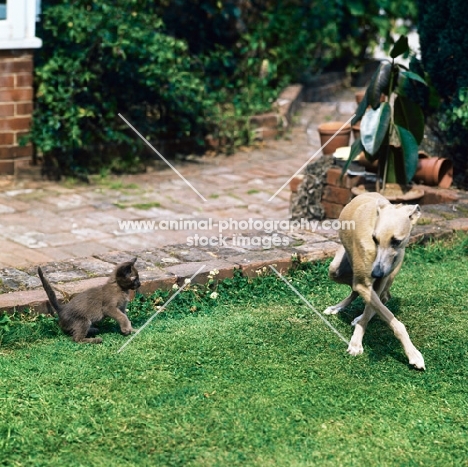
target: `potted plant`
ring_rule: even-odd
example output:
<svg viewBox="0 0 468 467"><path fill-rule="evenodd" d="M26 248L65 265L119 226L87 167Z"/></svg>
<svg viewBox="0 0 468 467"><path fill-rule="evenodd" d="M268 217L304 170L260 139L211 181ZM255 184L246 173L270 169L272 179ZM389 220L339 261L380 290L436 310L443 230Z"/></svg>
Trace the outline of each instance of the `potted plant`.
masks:
<svg viewBox="0 0 468 467"><path fill-rule="evenodd" d="M418 164L418 148L424 134L424 115L419 105L411 100L405 91L405 81L410 80L415 80L426 85L424 79L419 75L408 70L404 65L395 63L395 58L409 53L408 38L402 35L396 42L390 53L391 60L382 61L373 76L358 107L355 115L351 123L353 125L360 121L360 138L356 139L352 145L349 158L343 169L343 174L354 159L362 154L370 161L378 161L377 180L375 190L390 198L401 197L412 189L410 183L416 172Z"/></svg>

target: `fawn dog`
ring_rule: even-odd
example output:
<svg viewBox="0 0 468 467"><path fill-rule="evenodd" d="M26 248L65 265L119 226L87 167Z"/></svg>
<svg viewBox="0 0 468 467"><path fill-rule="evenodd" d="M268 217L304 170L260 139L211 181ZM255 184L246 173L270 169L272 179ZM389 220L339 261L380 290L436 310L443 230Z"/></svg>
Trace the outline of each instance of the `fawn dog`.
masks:
<svg viewBox="0 0 468 467"><path fill-rule="evenodd" d="M352 288L351 294L343 301L326 309L324 314L335 314L349 305L360 295L365 303L364 312L351 323L356 326L348 348L348 353L355 356L363 353L362 340L368 323L376 313L387 323L401 343L411 365L420 370L425 370L425 363L422 355L412 343L405 327L384 304L390 299L389 289L402 264L412 227L420 216L420 209L418 205L393 205L385 198L378 193L360 194L344 207L339 217L339 221L354 221L354 229L340 230L339 234L342 244L329 268L329 277L336 282L348 285Z"/></svg>

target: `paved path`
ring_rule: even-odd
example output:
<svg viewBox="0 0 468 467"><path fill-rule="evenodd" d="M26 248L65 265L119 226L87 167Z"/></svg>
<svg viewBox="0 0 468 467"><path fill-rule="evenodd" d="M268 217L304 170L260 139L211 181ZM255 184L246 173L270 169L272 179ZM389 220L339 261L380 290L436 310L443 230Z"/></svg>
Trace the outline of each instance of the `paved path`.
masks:
<svg viewBox="0 0 468 467"><path fill-rule="evenodd" d="M0 192L0 268L16 267L23 268L37 264L105 254L109 252L156 248L174 244L183 244L196 233L208 235L201 229L175 230L121 230L119 221L145 220L164 221L186 219L238 220L251 218L260 219L289 219L289 184L270 202L270 197L313 155L320 145L316 128L319 123L329 120L346 121L355 110L354 90L346 90L334 102L302 104L294 123L286 137L280 140L264 142L260 147L246 149L231 156L205 157L196 161L175 164L177 169L205 197L205 202L176 174L162 163L160 167L144 174L93 180L90 185L73 185L69 182L55 183L46 181L16 183L1 181ZM209 235L218 235L217 229Z"/></svg>

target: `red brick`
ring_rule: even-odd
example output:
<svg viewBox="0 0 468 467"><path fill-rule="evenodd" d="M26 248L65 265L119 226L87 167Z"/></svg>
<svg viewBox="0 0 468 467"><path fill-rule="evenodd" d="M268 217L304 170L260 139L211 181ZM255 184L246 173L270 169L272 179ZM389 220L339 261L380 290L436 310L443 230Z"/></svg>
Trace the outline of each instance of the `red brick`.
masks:
<svg viewBox="0 0 468 467"><path fill-rule="evenodd" d="M14 175L14 162L12 161L1 161L0 159L0 175Z"/></svg>
<svg viewBox="0 0 468 467"><path fill-rule="evenodd" d="M326 185L323 193L322 200L330 202L337 204L344 205L348 203L351 200L352 196L351 190L347 188L343 188L335 186L330 185Z"/></svg>
<svg viewBox="0 0 468 467"><path fill-rule="evenodd" d="M20 73L16 75L16 81L15 86L16 88L27 87L31 87L33 83L33 80L32 73Z"/></svg>
<svg viewBox="0 0 468 467"><path fill-rule="evenodd" d="M49 313L47 296L43 290L32 290L28 291L19 291L0 295L0 310L8 312L19 311L27 311L31 309L38 313ZM57 297L60 303L62 301L62 297L60 293L57 293Z"/></svg>
<svg viewBox="0 0 468 467"><path fill-rule="evenodd" d="M158 290L170 290L177 281L177 276L158 269L153 270L144 270L139 273L141 285L138 291L143 294L149 294L153 293Z"/></svg>
<svg viewBox="0 0 468 467"><path fill-rule="evenodd" d="M12 151L13 147L11 146L7 147L0 147L0 159L11 159L13 158L12 153L13 155Z"/></svg>
<svg viewBox="0 0 468 467"><path fill-rule="evenodd" d="M424 191L424 195L418 202L419 205L431 204L456 203L459 198L454 192L448 189L443 189L436 187L431 187L422 185L420 186Z"/></svg>
<svg viewBox="0 0 468 467"><path fill-rule="evenodd" d="M15 75L11 74L13 75L0 76L0 88L13 88L15 80L14 79Z"/></svg>
<svg viewBox="0 0 468 467"><path fill-rule="evenodd" d="M207 283L209 272L216 269L220 272L215 278L217 280L222 280L228 278L232 278L237 264L222 260L213 260L215 261L201 262L195 262L180 264L164 268L165 271L176 276L178 285L182 286L187 278L189 278L203 265L205 265L205 269L200 272L193 280L193 283L200 284Z"/></svg>
<svg viewBox="0 0 468 467"><path fill-rule="evenodd" d="M448 221L447 220L446 227L447 227L454 230L455 231L468 231L468 219L464 218L459 218L461 219L455 219Z"/></svg>
<svg viewBox="0 0 468 467"><path fill-rule="evenodd" d="M32 88L21 88L17 89L4 90L0 91L0 102L9 102L28 101L32 101L33 97L33 92Z"/></svg>
<svg viewBox="0 0 468 467"><path fill-rule="evenodd" d="M28 130L30 126L31 120L31 116L26 116L22 117L17 117L5 118L0 121L0 131L9 130L17 131L22 130Z"/></svg>
<svg viewBox="0 0 468 467"><path fill-rule="evenodd" d="M298 189L304 178L304 175L296 175L296 176L292 178L290 182L290 186L291 192L295 193L299 190Z"/></svg>
<svg viewBox="0 0 468 467"><path fill-rule="evenodd" d="M283 274L293 267L293 261L291 257L292 252L273 249L272 250L258 251L255 252L251 251L246 254L237 255L227 258L227 261L237 263L241 270L243 275L250 277L256 277L260 274L274 274L274 273L269 266L273 266L279 273ZM267 268L264 271L263 268Z"/></svg>
<svg viewBox="0 0 468 467"><path fill-rule="evenodd" d="M25 146L15 146L12 151L14 159L27 158L29 159L32 158L33 152L33 145L29 144Z"/></svg>
<svg viewBox="0 0 468 467"><path fill-rule="evenodd" d="M263 140L269 140L274 139L278 136L279 132L279 129L275 128L262 128L261 131L261 136Z"/></svg>
<svg viewBox="0 0 468 467"><path fill-rule="evenodd" d="M341 168L334 167L329 169L327 173L326 183L329 185L339 186L345 188L352 188L361 184L365 184L365 178L362 176L350 176L346 174L342 177L341 176L342 172Z"/></svg>
<svg viewBox="0 0 468 467"><path fill-rule="evenodd" d="M15 167L15 176L17 176L20 172L28 169L31 168L32 164L32 157L30 157L26 159L18 159L14 161Z"/></svg>
<svg viewBox="0 0 468 467"><path fill-rule="evenodd" d="M7 117L14 116L15 114L15 106L12 102L11 104L0 104L0 117Z"/></svg>
<svg viewBox="0 0 468 467"><path fill-rule="evenodd" d="M31 102L27 102L25 103L17 103L16 106L16 114L19 115L31 115L33 111L33 103Z"/></svg>
<svg viewBox="0 0 468 467"><path fill-rule="evenodd" d="M342 205L326 201L322 201L322 205L325 210L325 217L331 219L335 219L339 218L339 216L344 206L345 205Z"/></svg>
<svg viewBox="0 0 468 467"><path fill-rule="evenodd" d="M6 59L0 59L0 74L13 73L23 73L27 72L32 73L33 69L33 64L32 59L25 58L18 60L13 60L8 58Z"/></svg>
<svg viewBox="0 0 468 467"><path fill-rule="evenodd" d="M20 146L0 147L0 159L13 159L28 158L28 159L32 158L33 152L33 148L31 144L25 146Z"/></svg>
<svg viewBox="0 0 468 467"><path fill-rule="evenodd" d="M0 146L4 146L13 145L14 143L15 138L15 134L12 132L3 132L1 133L0 134Z"/></svg>
<svg viewBox="0 0 468 467"><path fill-rule="evenodd" d="M278 115L275 113L269 113L267 114L257 115L250 118L250 123L252 127L257 128L261 127L264 129L268 128L273 129L277 129L278 125Z"/></svg>
<svg viewBox="0 0 468 467"><path fill-rule="evenodd" d="M274 274L274 271L269 267L270 265L276 269L280 274L284 274L288 272L293 266L293 262L290 255L282 259L275 260L259 261L253 261L250 263L245 265L241 265L241 270L243 275L247 277L257 277L259 274L264 273L263 268L266 268L265 273Z"/></svg>

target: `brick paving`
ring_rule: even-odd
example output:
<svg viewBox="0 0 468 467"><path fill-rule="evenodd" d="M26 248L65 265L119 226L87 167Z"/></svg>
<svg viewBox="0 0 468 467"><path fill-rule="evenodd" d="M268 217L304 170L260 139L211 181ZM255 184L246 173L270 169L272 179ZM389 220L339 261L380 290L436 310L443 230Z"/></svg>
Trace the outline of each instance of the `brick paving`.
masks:
<svg viewBox="0 0 468 467"><path fill-rule="evenodd" d="M93 180L89 186L71 186L67 183L39 182L19 182L0 187L0 268L13 267L23 268L30 265L105 254L117 250L147 249L182 243L197 231L120 231L119 220L166 220L211 218L215 220L224 219L289 219L289 185L270 202L268 200L319 147L320 143L316 128L320 122L333 119L346 120L354 112L355 104L350 100L330 103L303 103L286 138L265 142L257 148L248 148L231 156L207 157L192 162L176 163L177 170L207 199L206 203L170 169L162 163L145 174L108 178L101 181ZM353 94L349 91L346 98L353 99Z"/></svg>
<svg viewBox="0 0 468 467"><path fill-rule="evenodd" d="M289 220L289 185L269 203L269 199L320 147L317 126L324 121L333 120L347 121L356 108L353 90L345 90L332 102L302 103L292 124L283 139L263 142L259 147L245 149L231 156L205 157L192 162L175 163L177 169L206 199L206 203L163 163L145 174L105 178L85 186L41 181L0 182L0 310L22 309L31 306L38 311L46 311L46 300L36 273L37 265L41 264L56 289L66 298L102 281L117 263L137 256L143 293L181 283L204 263L207 270L219 269L221 278L232 276L233 268L240 268L247 276L255 275L259 269L274 263L282 272L290 267L294 257L304 260L318 260L333 256L338 246L336 232L332 230L278 232L278 238L286 242L267 250L262 245L235 243L235 228L222 233L229 239L226 245L217 247L189 246L186 238L197 234L208 235L204 229L171 230L123 231L119 229L119 220L147 220L164 221L186 219L204 220L211 218L215 224L223 220L268 219ZM425 222L414 229L413 241L450 235L454 230L468 230L468 199L462 194L458 205L424 206ZM255 233L243 231L244 238ZM257 232L256 237L271 236ZM218 236L216 228L210 235Z"/></svg>

